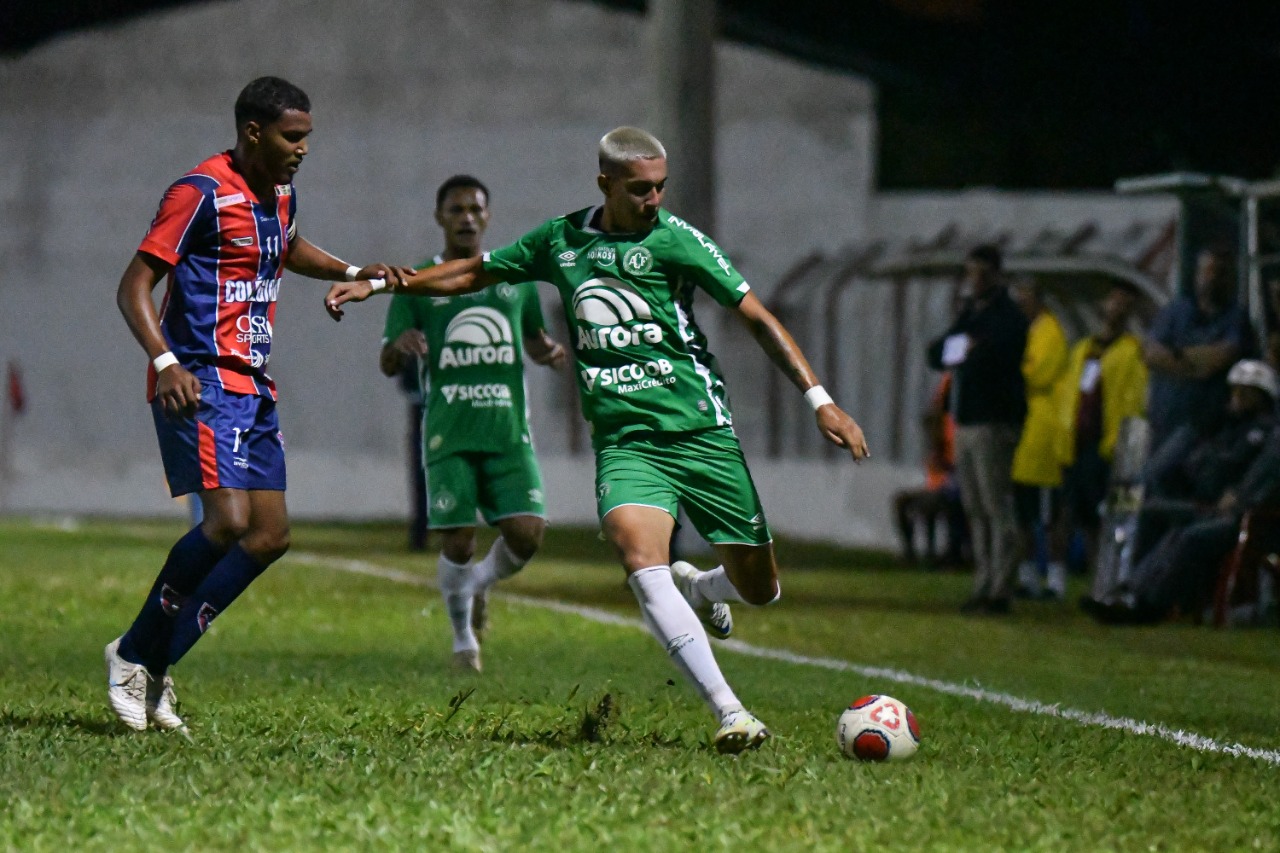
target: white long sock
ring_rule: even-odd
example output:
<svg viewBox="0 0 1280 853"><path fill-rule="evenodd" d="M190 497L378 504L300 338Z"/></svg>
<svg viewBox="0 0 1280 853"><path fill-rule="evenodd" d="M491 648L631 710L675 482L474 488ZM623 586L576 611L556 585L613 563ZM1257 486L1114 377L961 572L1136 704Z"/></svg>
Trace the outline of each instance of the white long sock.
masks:
<svg viewBox="0 0 1280 853"><path fill-rule="evenodd" d="M664 565L638 570L627 579L637 599L646 625L690 683L694 686L720 720L729 712L743 708L721 673L704 629L688 603L675 586L668 567Z"/></svg>
<svg viewBox="0 0 1280 853"><path fill-rule="evenodd" d="M723 566L717 566L716 568L700 573L693 585L696 595L703 600L694 604L699 604L704 602L731 603L746 603L728 576Z"/></svg>
<svg viewBox="0 0 1280 853"><path fill-rule="evenodd" d="M503 537L499 536L494 542L485 557L474 567L473 578L477 591L486 589L501 580L507 579L521 570L528 561L521 559L513 553Z"/></svg>
<svg viewBox="0 0 1280 853"><path fill-rule="evenodd" d="M479 643L471 624L474 589L472 563L457 564L441 554L438 561L438 585L446 606L453 633L453 652L479 649Z"/></svg>

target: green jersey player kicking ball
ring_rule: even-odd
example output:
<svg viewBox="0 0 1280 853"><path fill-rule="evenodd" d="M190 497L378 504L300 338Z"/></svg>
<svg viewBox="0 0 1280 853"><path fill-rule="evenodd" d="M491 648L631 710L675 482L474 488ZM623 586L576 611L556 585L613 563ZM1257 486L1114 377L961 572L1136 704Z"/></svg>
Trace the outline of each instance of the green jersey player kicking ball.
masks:
<svg viewBox="0 0 1280 853"><path fill-rule="evenodd" d="M473 292L503 282L547 280L560 290L570 328L584 413L591 425L596 456L596 492L603 531L617 551L648 627L719 718L715 747L730 754L759 746L769 735L765 726L745 709L721 675L706 634L725 638L731 629L728 603L769 604L780 596L775 557L762 508L734 433L721 375L691 312L696 288L737 314L763 349L807 397L822 435L860 460L869 454L860 426L832 402L789 333L764 307L718 247L697 229L660 207L668 175L664 147L646 131L623 127L610 132L600 141L598 185L604 195L604 204L549 221L511 245L477 258L442 264L416 274L394 290L445 296ZM669 567L669 544L678 505L683 505L692 523L714 546L723 565L703 573L681 562ZM338 319L343 303L363 300L386 284L363 281L334 285L326 298L327 309Z"/></svg>
<svg viewBox="0 0 1280 853"><path fill-rule="evenodd" d="M565 348L547 336L535 284L507 283L471 293L432 297L396 293L389 306L379 365L387 376L398 376L409 357L419 357L424 404L423 453L429 500L429 526L442 532L437 580L453 630L453 665L460 669L481 670L479 639L486 625L485 594L491 585L520 571L540 546L545 525L542 483L530 435L525 397L523 352L538 363L558 367L566 362ZM489 190L475 177L457 174L437 190L435 218L444 233L445 249L422 269L456 259L477 257L489 218ZM485 557L473 566L477 511L501 532Z"/></svg>

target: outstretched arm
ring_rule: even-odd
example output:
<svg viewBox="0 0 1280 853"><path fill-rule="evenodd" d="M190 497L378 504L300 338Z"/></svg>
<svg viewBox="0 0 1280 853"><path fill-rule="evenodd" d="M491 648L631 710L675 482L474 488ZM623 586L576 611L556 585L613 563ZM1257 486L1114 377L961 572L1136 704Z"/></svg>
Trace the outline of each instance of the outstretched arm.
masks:
<svg viewBox="0 0 1280 853"><path fill-rule="evenodd" d="M825 438L838 446L849 450L855 462L870 456L861 428L854 420L837 406L821 390L817 378L804 355L786 329L752 292L748 292L737 307L736 312L763 350L797 388L805 392L807 398L818 401L815 413L818 427ZM809 394L815 389L820 389L818 394Z"/></svg>
<svg viewBox="0 0 1280 853"><path fill-rule="evenodd" d="M392 283L399 283L413 274L413 268L379 263L364 266L348 277L349 265L300 236L296 236L290 241L286 264L288 270L297 274L316 279L327 280L361 280L380 278Z"/></svg>
<svg viewBox="0 0 1280 853"><path fill-rule="evenodd" d="M201 386L199 380L177 362L163 336L152 295L155 286L173 268L168 263L150 254L137 252L122 275L117 294L117 305L132 333L154 364L159 357L166 356L158 367L157 395L167 416L192 418L199 404Z"/></svg>
<svg viewBox="0 0 1280 853"><path fill-rule="evenodd" d="M476 292L500 282L499 278L483 269L483 260L479 256L450 261L415 272L398 282L381 276L374 276L375 281L359 280L348 283L334 283L325 298L326 309L336 322L344 315L341 306L349 302L360 302L384 288L392 292L414 295L447 296Z"/></svg>

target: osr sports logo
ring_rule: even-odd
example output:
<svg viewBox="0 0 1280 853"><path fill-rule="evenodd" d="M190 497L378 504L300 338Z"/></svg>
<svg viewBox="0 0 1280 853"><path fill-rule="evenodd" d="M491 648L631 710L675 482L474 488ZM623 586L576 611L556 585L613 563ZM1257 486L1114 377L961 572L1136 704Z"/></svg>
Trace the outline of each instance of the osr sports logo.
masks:
<svg viewBox="0 0 1280 853"><path fill-rule="evenodd" d="M461 311L448 324L445 334L445 344L441 349L438 366L442 369L480 364L511 364L515 362L514 340L510 323L501 312L486 306L474 306Z"/></svg>
<svg viewBox="0 0 1280 853"><path fill-rule="evenodd" d="M610 278L593 278L579 285L572 294L573 315L585 325L578 326L576 349L619 349L637 346L642 343L655 344L664 339L662 328L653 322L652 308L644 298L637 293L632 285Z"/></svg>

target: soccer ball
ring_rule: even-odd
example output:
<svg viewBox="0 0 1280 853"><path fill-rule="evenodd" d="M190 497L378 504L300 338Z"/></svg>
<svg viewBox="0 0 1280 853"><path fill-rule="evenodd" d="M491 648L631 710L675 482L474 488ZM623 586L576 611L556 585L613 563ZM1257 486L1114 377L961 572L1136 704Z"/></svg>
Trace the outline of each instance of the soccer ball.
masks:
<svg viewBox="0 0 1280 853"><path fill-rule="evenodd" d="M903 702L886 695L869 695L856 700L840 716L836 732L838 745L846 757L863 761L904 760L915 754L920 740L919 728L913 713Z"/></svg>

